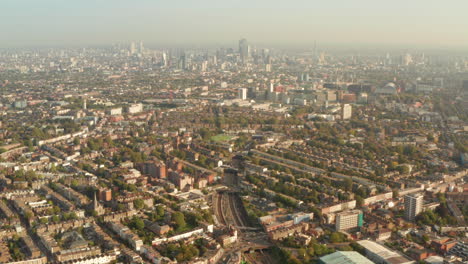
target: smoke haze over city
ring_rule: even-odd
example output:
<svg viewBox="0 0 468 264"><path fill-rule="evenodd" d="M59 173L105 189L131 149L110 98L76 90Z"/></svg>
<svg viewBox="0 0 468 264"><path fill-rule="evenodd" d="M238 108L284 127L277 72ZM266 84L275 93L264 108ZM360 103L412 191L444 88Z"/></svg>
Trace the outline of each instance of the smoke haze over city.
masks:
<svg viewBox="0 0 468 264"><path fill-rule="evenodd" d="M133 1L115 0L84 1L34 0L3 0L1 4L0 29L0 46L9 47L17 45L24 46L53 46L106 45L110 43L140 40L152 45L232 45L237 38L246 37L254 43L273 45L308 46L315 41L336 45L400 46L407 47L419 46L441 48L462 48L468 45L466 9L468 11L468 2L461 0L437 1L439 0L386 1L356 0L312 1L300 0L286 1L248 0L227 1L203 0L199 1L137 0Z"/></svg>

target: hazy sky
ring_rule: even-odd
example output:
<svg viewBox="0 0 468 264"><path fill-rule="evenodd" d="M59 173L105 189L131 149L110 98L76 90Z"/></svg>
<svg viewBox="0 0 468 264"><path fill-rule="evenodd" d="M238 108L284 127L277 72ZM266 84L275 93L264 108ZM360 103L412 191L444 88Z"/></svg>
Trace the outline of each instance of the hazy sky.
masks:
<svg viewBox="0 0 468 264"><path fill-rule="evenodd" d="M213 44L236 45L239 38L244 37L254 44L311 45L316 39L319 43L350 44L380 44L441 47L468 47L468 0L216 0L0 0L0 46L69 45L90 45L143 40L146 44L167 45Z"/></svg>

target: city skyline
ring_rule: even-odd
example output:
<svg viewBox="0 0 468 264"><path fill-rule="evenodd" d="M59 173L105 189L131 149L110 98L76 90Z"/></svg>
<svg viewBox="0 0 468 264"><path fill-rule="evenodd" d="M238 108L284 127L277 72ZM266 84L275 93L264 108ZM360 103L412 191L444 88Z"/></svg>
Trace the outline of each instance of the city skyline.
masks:
<svg viewBox="0 0 468 264"><path fill-rule="evenodd" d="M464 49L468 44L468 37L464 32L468 24L462 11L468 8L467 2L451 0L449 4L438 1L394 1L390 3L377 3L368 0L354 1L334 1L330 3L298 0L286 3L262 0L251 3L243 0L232 3L227 3L208 0L195 2L189 1L181 1L174 3L167 1L96 1L65 2L53 0L36 1L26 0L13 1L9 0L2 2L4 14L0 19L0 29L3 33L0 39L0 47L106 45L112 43L140 40L150 45L234 45L237 39L245 38L258 45L311 46L317 39L322 45L376 47L381 46L439 48L451 48Z"/></svg>

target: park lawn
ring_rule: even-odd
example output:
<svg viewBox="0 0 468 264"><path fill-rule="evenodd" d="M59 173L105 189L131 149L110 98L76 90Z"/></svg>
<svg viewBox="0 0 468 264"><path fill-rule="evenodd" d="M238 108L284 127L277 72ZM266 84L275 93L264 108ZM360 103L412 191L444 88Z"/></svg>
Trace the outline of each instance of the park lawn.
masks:
<svg viewBox="0 0 468 264"><path fill-rule="evenodd" d="M232 139L233 137L229 135L223 134L219 134L214 136L213 137L212 135L211 140L217 142L228 141Z"/></svg>

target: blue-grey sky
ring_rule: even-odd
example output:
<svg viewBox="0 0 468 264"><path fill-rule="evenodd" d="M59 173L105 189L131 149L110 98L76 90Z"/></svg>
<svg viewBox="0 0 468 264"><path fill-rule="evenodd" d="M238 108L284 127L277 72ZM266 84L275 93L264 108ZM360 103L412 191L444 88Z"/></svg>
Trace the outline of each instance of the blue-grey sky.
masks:
<svg viewBox="0 0 468 264"><path fill-rule="evenodd" d="M69 45L97 45L141 40L148 44L162 45L221 44L235 44L239 38L246 37L251 43L290 45L311 45L316 39L319 43L348 44L403 45L433 47L468 47L468 0L290 0L0 0L0 46Z"/></svg>

